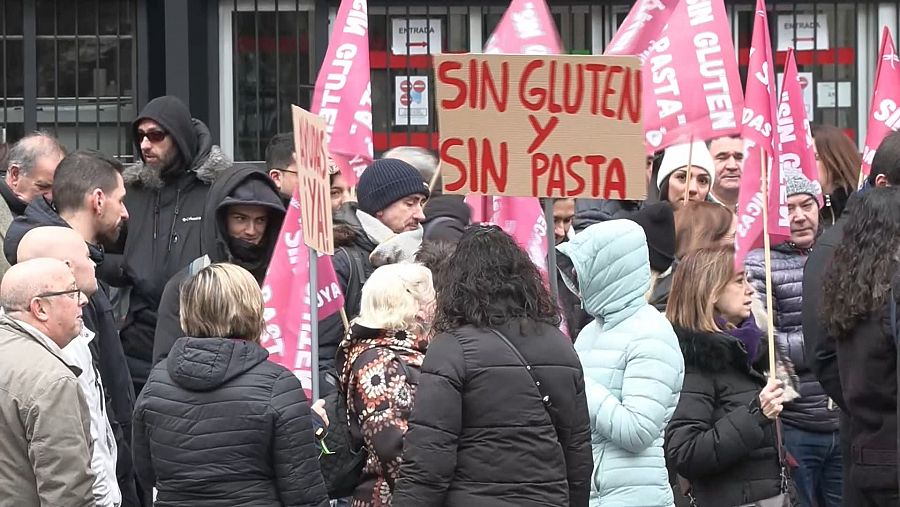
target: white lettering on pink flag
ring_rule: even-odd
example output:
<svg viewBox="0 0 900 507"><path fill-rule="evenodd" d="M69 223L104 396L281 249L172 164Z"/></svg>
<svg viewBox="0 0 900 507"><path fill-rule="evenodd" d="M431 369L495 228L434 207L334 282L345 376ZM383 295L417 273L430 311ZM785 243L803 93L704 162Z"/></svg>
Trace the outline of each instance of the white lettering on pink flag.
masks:
<svg viewBox="0 0 900 507"><path fill-rule="evenodd" d="M643 59L647 56L649 48L660 36L675 7L679 0L638 0L634 5L604 51L604 55L637 55Z"/></svg>
<svg viewBox="0 0 900 507"><path fill-rule="evenodd" d="M496 224L514 238L544 275L548 277L547 254L548 245L546 220L538 198L469 195L465 200L473 210L473 222ZM526 54L559 54L562 49L559 36L546 3L542 0L513 0L485 47L485 53Z"/></svg>
<svg viewBox="0 0 900 507"><path fill-rule="evenodd" d="M643 97L645 137L648 153L694 139L709 139L738 133L740 129L743 98L735 53L731 39L730 25L722 0L696 0L678 2L660 38L652 44L648 56L644 61L643 84Z"/></svg>
<svg viewBox="0 0 900 507"><path fill-rule="evenodd" d="M877 67L871 108L868 121L867 134L863 151L862 171L865 176L869 175L873 158L879 145L888 134L900 128L900 60L897 56L892 36L888 27L884 27L879 59Z"/></svg>
<svg viewBox="0 0 900 507"><path fill-rule="evenodd" d="M770 173L769 218L769 231L772 236L790 237L790 220L787 203L786 175L791 171L801 172L812 181L818 181L818 171L813 144L814 142L806 115L802 89L800 84L793 48L788 52L782 86L780 102L777 111L776 129L778 142L778 163L774 165Z"/></svg>
<svg viewBox="0 0 900 507"><path fill-rule="evenodd" d="M775 117L776 96L773 63L765 3L763 0L757 0L748 71L748 75L742 119L743 126L741 134L745 141L745 156L737 214L739 219L736 234L736 265L743 269L743 262L748 252L762 244L763 225L762 215L765 204L761 186L762 165L765 160L767 167L771 168L775 150L773 135L773 124Z"/></svg>
<svg viewBox="0 0 900 507"><path fill-rule="evenodd" d="M324 61L316 81L311 111L325 119L328 136L328 150L350 185L355 185L360 174L373 161L373 142L372 125L367 4L366 0L342 0L336 18Z"/></svg>
<svg viewBox="0 0 900 507"><path fill-rule="evenodd" d="M307 397L311 399L312 379L311 319L309 289L309 248L304 244L298 197L295 192L282 227L262 288L265 306L264 316L266 323L266 330L261 338L261 345L269 351L269 360L288 368L300 379ZM341 310L344 301L330 257L326 255L318 255L317 266L317 291L318 317L319 321Z"/></svg>

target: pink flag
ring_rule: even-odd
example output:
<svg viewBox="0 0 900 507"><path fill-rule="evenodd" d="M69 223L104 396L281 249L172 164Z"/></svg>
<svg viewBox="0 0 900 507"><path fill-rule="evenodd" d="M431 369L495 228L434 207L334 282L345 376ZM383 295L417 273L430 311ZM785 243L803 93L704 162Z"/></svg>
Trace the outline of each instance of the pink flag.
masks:
<svg viewBox="0 0 900 507"><path fill-rule="evenodd" d="M773 131L776 103L775 78L765 3L764 0L757 0L742 121L742 136L745 141L745 156L737 214L738 222L736 237L736 265L742 268L744 259L749 252L760 245L763 232L762 212L765 205L761 186L762 164L766 162L766 167L770 168L775 151Z"/></svg>
<svg viewBox="0 0 900 507"><path fill-rule="evenodd" d="M562 46L548 7L543 0L512 0L495 30L486 43L484 49L485 54L556 54L560 52Z"/></svg>
<svg viewBox="0 0 900 507"><path fill-rule="evenodd" d="M818 171L813 143L813 139L806 115L802 89L800 85L794 50L790 49L786 60L780 100L776 115L776 123L778 163L773 165L770 174L769 205L769 232L771 236L790 236L790 220L787 204L787 191L785 178L789 171L800 171L811 181L818 181Z"/></svg>
<svg viewBox="0 0 900 507"><path fill-rule="evenodd" d="M709 139L739 133L743 100L735 52L731 40L731 26L722 0L712 0L705 2L682 1L677 4L662 34L651 46L648 57L644 61L643 84L643 115L647 150L651 153L674 144L687 142L691 139Z"/></svg>
<svg viewBox="0 0 900 507"><path fill-rule="evenodd" d="M304 244L298 195L296 190L285 218L262 288L265 305L266 330L260 344L270 352L269 360L288 368L300 379L308 398L312 397L312 360L311 319L309 289L309 248ZM344 301L330 257L326 255L319 255L317 265L317 301L319 322L343 308Z"/></svg>
<svg viewBox="0 0 900 507"><path fill-rule="evenodd" d="M355 185L360 174L373 161L373 146L367 4L366 0L342 0L336 18L324 61L317 77L311 111L325 119L327 132L329 136L328 146L330 154L351 186Z"/></svg>
<svg viewBox="0 0 900 507"><path fill-rule="evenodd" d="M473 221L477 223L491 223L499 226L514 238L544 275L548 275L547 257L548 241L548 227L538 198L469 195L465 200L473 208ZM544 0L513 0L485 47L484 53L529 54L559 54L562 49L560 39L549 10Z"/></svg>
<svg viewBox="0 0 900 507"><path fill-rule="evenodd" d="M879 145L888 134L900 128L900 64L889 28L885 26L883 30L883 34L878 64L876 72L872 103L868 122L867 133L863 153L862 174L868 177L875 152Z"/></svg>
<svg viewBox="0 0 900 507"><path fill-rule="evenodd" d="M659 37L679 0L638 0L622 23L605 50L604 55L634 55L645 58L652 43Z"/></svg>

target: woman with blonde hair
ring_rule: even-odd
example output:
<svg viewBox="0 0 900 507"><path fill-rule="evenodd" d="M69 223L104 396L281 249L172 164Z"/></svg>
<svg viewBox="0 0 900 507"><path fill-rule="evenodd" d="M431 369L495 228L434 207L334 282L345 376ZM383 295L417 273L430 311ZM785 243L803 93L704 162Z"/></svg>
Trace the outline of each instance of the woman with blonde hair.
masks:
<svg viewBox="0 0 900 507"><path fill-rule="evenodd" d="M404 439L413 405L421 367L429 341L434 309L435 294L430 270L418 264L391 264L376 269L362 288L360 313L340 347L336 360L341 376L341 388L346 394L350 434L361 439L367 455L361 478L352 498L351 506L391 506L395 480L399 474Z"/></svg>
<svg viewBox="0 0 900 507"><path fill-rule="evenodd" d="M166 358L155 365L135 405L133 433L134 464L142 483L158 490L155 506L227 507L235 505L326 506L329 502L318 464L309 406L297 376L284 367L267 360L268 352L258 344L264 328L263 299L257 282L249 272L237 265L224 263L207 266L185 282L180 293L180 321L186 336L177 340Z"/></svg>
<svg viewBox="0 0 900 507"><path fill-rule="evenodd" d="M719 204L706 201L692 201L683 206L675 216L676 258L680 259L690 252L703 248L708 248L718 246L730 246L734 244L737 224L736 215L726 207Z"/></svg>
<svg viewBox="0 0 900 507"><path fill-rule="evenodd" d="M667 313L678 337L685 364L684 384L676 410L666 430L665 448L668 461L678 474L690 483L688 490L693 505L719 507L753 505L784 493L780 457L776 442L775 420L782 411L784 391L777 380L769 380L755 368L752 360L761 340L761 331L752 324L751 309L753 290L742 271L735 271L733 247L701 249L688 254L682 260L673 282Z"/></svg>

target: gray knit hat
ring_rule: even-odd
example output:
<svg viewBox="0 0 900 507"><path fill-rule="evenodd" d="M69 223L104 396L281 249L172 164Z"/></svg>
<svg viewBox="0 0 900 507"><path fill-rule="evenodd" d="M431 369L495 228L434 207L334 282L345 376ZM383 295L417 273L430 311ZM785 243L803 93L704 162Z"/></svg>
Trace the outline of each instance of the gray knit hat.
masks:
<svg viewBox="0 0 900 507"><path fill-rule="evenodd" d="M818 182L811 181L801 172L794 170L785 170L786 196L789 197L800 194L808 194L818 201L821 194L821 188Z"/></svg>

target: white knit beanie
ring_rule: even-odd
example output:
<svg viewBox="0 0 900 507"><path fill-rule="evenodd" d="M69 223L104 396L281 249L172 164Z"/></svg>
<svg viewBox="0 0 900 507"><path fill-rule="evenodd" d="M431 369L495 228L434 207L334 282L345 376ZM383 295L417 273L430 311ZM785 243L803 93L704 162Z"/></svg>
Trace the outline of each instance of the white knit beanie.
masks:
<svg viewBox="0 0 900 507"><path fill-rule="evenodd" d="M694 141L696 142L676 145L671 146L665 150L664 154L657 177L657 188L659 189L669 176L677 170L687 167L690 159L690 165L694 168L699 168L704 170L708 175L710 179L710 188L712 188L715 178L715 167L713 159L704 141Z"/></svg>

